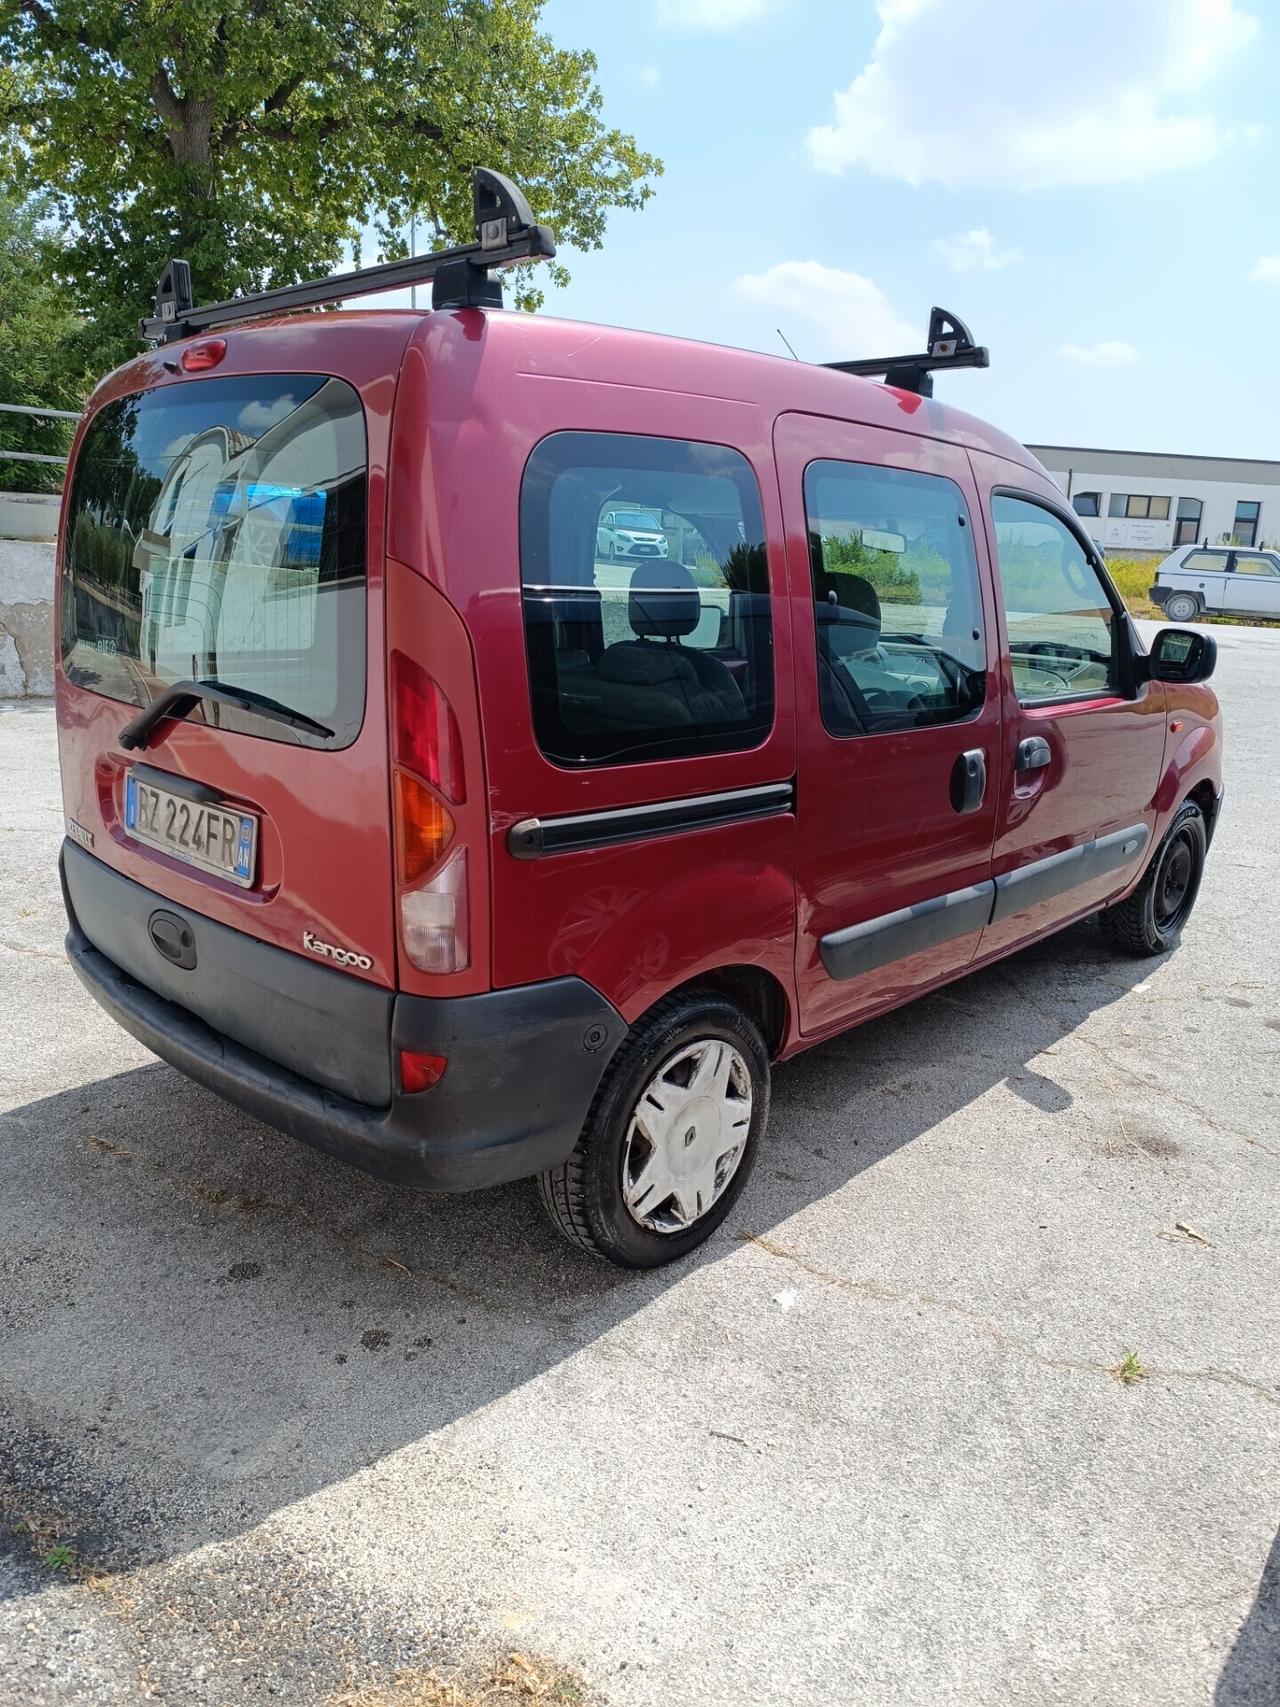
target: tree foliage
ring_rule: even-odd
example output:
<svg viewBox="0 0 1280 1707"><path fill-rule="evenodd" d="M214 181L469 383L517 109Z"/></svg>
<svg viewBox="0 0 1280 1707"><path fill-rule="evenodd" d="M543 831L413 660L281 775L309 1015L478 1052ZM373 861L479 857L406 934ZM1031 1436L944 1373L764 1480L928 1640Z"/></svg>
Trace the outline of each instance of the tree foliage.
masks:
<svg viewBox="0 0 1280 1707"><path fill-rule="evenodd" d="M662 166L629 136L605 126L592 54L560 49L538 28L543 0L162 0L0 0L0 159L0 183L49 196L70 233L63 262L80 304L102 331L105 353L117 360L136 349L136 324L166 260L176 254L190 261L197 301L289 283L334 267L369 224L379 232L382 254L403 253L401 234L413 209L441 242L471 240L470 172L479 163L510 172L564 245L598 249L610 207L642 207ZM526 278L520 300L535 307L541 296Z"/></svg>
<svg viewBox="0 0 1280 1707"><path fill-rule="evenodd" d="M57 277L62 250L39 202L23 204L0 196L0 402L78 411L92 383L94 360L93 339L87 323L75 313L70 291ZM64 456L70 444L70 423L10 414L0 412L0 448L53 456ZM58 491L64 471L55 465L12 461L0 456L0 490Z"/></svg>

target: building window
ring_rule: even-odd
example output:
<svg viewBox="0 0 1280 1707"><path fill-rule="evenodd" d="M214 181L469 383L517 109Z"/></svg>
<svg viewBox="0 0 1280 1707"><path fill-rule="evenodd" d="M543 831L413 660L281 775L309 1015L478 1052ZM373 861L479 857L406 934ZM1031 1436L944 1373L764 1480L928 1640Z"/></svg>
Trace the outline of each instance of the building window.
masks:
<svg viewBox="0 0 1280 1707"><path fill-rule="evenodd" d="M1075 511L1080 517L1095 518L1100 515L1100 493L1091 491L1081 491L1076 494L1072 500Z"/></svg>
<svg viewBox="0 0 1280 1707"><path fill-rule="evenodd" d="M1233 531L1233 536L1236 543L1243 546L1254 546L1257 542L1258 528L1260 512L1260 501L1237 501Z"/></svg>
<svg viewBox="0 0 1280 1707"><path fill-rule="evenodd" d="M1194 544L1198 538L1202 516L1202 501L1194 498L1182 497L1178 499L1176 513L1177 521L1173 543L1175 549L1188 544Z"/></svg>
<svg viewBox="0 0 1280 1707"><path fill-rule="evenodd" d="M1170 499L1166 497L1116 493L1110 497L1108 515L1113 518L1168 520L1170 511Z"/></svg>

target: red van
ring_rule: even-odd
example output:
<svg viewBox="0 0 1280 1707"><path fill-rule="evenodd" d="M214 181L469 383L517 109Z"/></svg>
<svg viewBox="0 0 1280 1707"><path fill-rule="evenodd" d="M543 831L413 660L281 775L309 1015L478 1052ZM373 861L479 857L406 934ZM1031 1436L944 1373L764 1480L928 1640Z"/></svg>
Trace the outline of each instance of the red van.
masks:
<svg viewBox="0 0 1280 1707"><path fill-rule="evenodd" d="M149 350L100 384L78 430L61 518L57 706L67 835L61 861L72 964L95 999L156 1054L258 1118L375 1174L442 1191L536 1176L552 1219L578 1245L627 1266L660 1265L708 1237L743 1188L767 1119L771 1064L1097 911L1122 949L1152 955L1172 947L1192 907L1222 798L1212 636L1166 628L1148 652L1062 493L1020 444L930 397L934 369L986 363L960 324L938 313L924 354L830 368L639 333L502 312L491 266L548 252L549 238L508 184L484 174L476 245L210 309L193 308L180 265L164 279ZM409 277L435 278L432 312L276 313Z"/></svg>

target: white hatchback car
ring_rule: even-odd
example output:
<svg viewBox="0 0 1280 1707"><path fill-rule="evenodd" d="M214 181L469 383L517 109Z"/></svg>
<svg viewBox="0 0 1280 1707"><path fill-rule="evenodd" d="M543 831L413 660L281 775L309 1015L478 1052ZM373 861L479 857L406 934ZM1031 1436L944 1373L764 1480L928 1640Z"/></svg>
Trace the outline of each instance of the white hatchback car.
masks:
<svg viewBox="0 0 1280 1707"><path fill-rule="evenodd" d="M1180 548L1161 562L1148 595L1174 623L1191 621L1203 613L1218 612L1245 617L1280 620L1280 552L1239 547L1192 545Z"/></svg>

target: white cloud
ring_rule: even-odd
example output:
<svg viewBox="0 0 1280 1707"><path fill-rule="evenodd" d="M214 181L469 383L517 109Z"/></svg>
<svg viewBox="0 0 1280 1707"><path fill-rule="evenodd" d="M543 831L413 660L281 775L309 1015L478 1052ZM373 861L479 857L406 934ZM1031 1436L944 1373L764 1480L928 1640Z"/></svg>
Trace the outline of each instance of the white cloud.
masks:
<svg viewBox="0 0 1280 1707"><path fill-rule="evenodd" d="M642 87L654 87L659 80L660 74L659 68L652 64L640 66L636 75Z"/></svg>
<svg viewBox="0 0 1280 1707"><path fill-rule="evenodd" d="M1019 252L1014 249L999 249L987 227L982 227L945 239L934 240L933 248L955 271L996 270L1021 259Z"/></svg>
<svg viewBox="0 0 1280 1707"><path fill-rule="evenodd" d="M760 274L744 275L736 280L734 289L741 298L780 311L781 328L805 359L856 359L915 349L922 344L922 331L898 315L878 286L866 277L813 261L782 261ZM803 348L806 340L795 333L796 317L810 325L819 335L821 349Z"/></svg>
<svg viewBox="0 0 1280 1707"><path fill-rule="evenodd" d="M659 23L693 29L730 30L761 16L773 5L773 0L658 0L657 14Z"/></svg>
<svg viewBox="0 0 1280 1707"><path fill-rule="evenodd" d="M1238 136L1192 100L1257 34L1258 21L1227 0L1073 0L1071 5L1028 5L1026 0L879 0L881 28L869 61L845 92L835 94L835 122L811 129L807 142L816 167L835 174L856 166L915 184L932 180L952 187L993 185L1018 188L1131 181L1206 161Z"/></svg>
<svg viewBox="0 0 1280 1707"><path fill-rule="evenodd" d="M1259 258L1251 270L1249 277L1253 282L1274 283L1280 283L1280 256L1267 256Z"/></svg>
<svg viewBox="0 0 1280 1707"><path fill-rule="evenodd" d="M1129 343L1119 340L1106 340L1087 346L1070 343L1063 346L1060 352L1062 357L1077 364L1096 367L1116 367L1132 365L1138 358L1138 351Z"/></svg>

